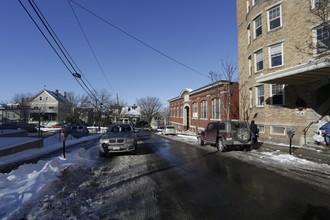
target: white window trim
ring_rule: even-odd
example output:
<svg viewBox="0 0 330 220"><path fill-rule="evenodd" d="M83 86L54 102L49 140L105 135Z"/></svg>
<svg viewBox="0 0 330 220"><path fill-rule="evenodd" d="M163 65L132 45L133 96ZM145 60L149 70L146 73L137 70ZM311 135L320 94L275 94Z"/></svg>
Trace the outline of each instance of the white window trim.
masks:
<svg viewBox="0 0 330 220"><path fill-rule="evenodd" d="M259 126L257 123L258 130L259 128L259 133L264 134L265 134L265 129L266 131L265 125L260 124L262 125L259 124ZM263 129L260 128L263 127Z"/></svg>
<svg viewBox="0 0 330 220"><path fill-rule="evenodd" d="M316 8L316 0L311 0L311 9L312 9Z"/></svg>
<svg viewBox="0 0 330 220"><path fill-rule="evenodd" d="M248 40L247 38L248 42L248 45L250 45L252 40L251 37L251 26L249 23L247 30L247 34Z"/></svg>
<svg viewBox="0 0 330 220"><path fill-rule="evenodd" d="M285 94L284 90L285 86L286 85L282 84L283 93L282 98L282 104L273 104L273 96L274 94L272 92L272 86L277 84L271 84L270 87L270 101L271 105L278 106L284 106L285 104Z"/></svg>
<svg viewBox="0 0 330 220"><path fill-rule="evenodd" d="M265 105L265 89L265 85L259 85L257 87L256 85L255 93L256 101L255 105L257 106L255 107L264 107ZM259 98L258 93L259 89L257 88L261 87L262 86L264 87L264 103L263 101L264 104L260 105L259 104Z"/></svg>
<svg viewBox="0 0 330 220"><path fill-rule="evenodd" d="M252 65L251 54L248 58L248 75L251 76L252 74Z"/></svg>
<svg viewBox="0 0 330 220"><path fill-rule="evenodd" d="M222 115L221 114L221 99L219 98L214 98L212 101L212 119L218 120L216 119L221 119ZM219 118L215 118L214 115L214 100L215 100L218 99L219 101L219 106L218 104L219 112Z"/></svg>
<svg viewBox="0 0 330 220"><path fill-rule="evenodd" d="M251 87L249 90L249 107L252 108L253 106L253 90Z"/></svg>
<svg viewBox="0 0 330 220"><path fill-rule="evenodd" d="M285 136L286 134L286 127L278 125L274 125L270 126L270 134L273 135ZM273 128L276 127L283 127L284 129L283 133L277 133L273 132Z"/></svg>
<svg viewBox="0 0 330 220"><path fill-rule="evenodd" d="M200 102L201 109L201 113L200 118L203 119L207 119L208 117L208 102L205 100L204 100ZM202 104L203 103L205 102L206 104L205 110L206 112L205 113L206 117L203 117L203 109L204 111Z"/></svg>
<svg viewBox="0 0 330 220"><path fill-rule="evenodd" d="M267 10L267 26L268 26L267 28L268 32L273 31L282 27L282 5L280 4L278 4L268 9ZM278 6L280 9L280 26L273 29L270 29L270 21L269 14L270 10L275 9L273 8L277 8Z"/></svg>
<svg viewBox="0 0 330 220"><path fill-rule="evenodd" d="M264 57L263 50L264 49L260 49L260 50L254 52L254 65L255 71L253 72L257 73L260 72L264 70L264 59L262 59L263 62L263 68L259 70L257 68L257 61L256 56L257 52L262 51L262 58Z"/></svg>
<svg viewBox="0 0 330 220"><path fill-rule="evenodd" d="M269 67L270 69L274 68L278 68L279 67L284 66L284 56L283 43L278 43L270 45L268 47L268 53ZM280 44L281 46L281 60L282 64L277 66L272 67L274 66L272 66L271 57L271 53L270 49L271 50L270 48L273 46L278 45Z"/></svg>
<svg viewBox="0 0 330 220"><path fill-rule="evenodd" d="M196 102L195 101L192 105L192 110L193 108L192 114L192 118L198 118L198 103ZM193 105L196 105L196 111L193 110L195 110L195 106Z"/></svg>
<svg viewBox="0 0 330 220"><path fill-rule="evenodd" d="M257 30L256 25L256 20L260 15L261 23L261 31L262 29L262 25L263 27L262 22L262 18L261 14L257 15L253 20L253 29L254 39L255 39L262 35L262 33L258 36L256 36L256 28Z"/></svg>

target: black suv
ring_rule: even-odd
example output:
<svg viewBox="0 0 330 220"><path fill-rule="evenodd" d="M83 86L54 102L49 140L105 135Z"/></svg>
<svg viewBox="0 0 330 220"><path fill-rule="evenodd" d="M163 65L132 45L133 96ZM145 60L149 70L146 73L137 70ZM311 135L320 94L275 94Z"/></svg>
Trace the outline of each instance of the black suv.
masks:
<svg viewBox="0 0 330 220"><path fill-rule="evenodd" d="M210 122L207 126L205 130L198 135L198 140L200 145L209 144L215 144L219 151L223 151L227 148L234 146L241 146L250 149L253 141L252 141L249 123L246 121L220 121L216 122Z"/></svg>

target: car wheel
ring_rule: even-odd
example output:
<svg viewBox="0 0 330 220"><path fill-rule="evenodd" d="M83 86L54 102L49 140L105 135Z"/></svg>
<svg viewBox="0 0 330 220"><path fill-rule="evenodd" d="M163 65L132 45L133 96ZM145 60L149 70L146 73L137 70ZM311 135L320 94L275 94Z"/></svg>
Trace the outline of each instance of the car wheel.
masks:
<svg viewBox="0 0 330 220"><path fill-rule="evenodd" d="M204 142L201 137L198 137L198 144L201 146L205 145L204 144Z"/></svg>
<svg viewBox="0 0 330 220"><path fill-rule="evenodd" d="M105 157L107 155L103 152L99 151L100 158L101 157Z"/></svg>
<svg viewBox="0 0 330 220"><path fill-rule="evenodd" d="M238 141L243 142L241 143L245 143L247 142L251 139L251 135L249 131L245 128L241 128L237 130L237 135L236 133Z"/></svg>
<svg viewBox="0 0 330 220"><path fill-rule="evenodd" d="M226 147L225 144L224 144L222 139L218 139L216 143L217 150L220 152L224 152Z"/></svg>

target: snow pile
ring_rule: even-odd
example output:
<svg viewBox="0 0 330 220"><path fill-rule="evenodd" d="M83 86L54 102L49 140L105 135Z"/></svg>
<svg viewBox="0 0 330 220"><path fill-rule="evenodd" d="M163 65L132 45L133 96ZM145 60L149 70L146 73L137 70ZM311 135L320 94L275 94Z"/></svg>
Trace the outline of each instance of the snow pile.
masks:
<svg viewBox="0 0 330 220"><path fill-rule="evenodd" d="M0 219L6 219L9 217L23 205L31 202L32 203L45 194L50 190L53 182L55 180L60 176L62 171L68 168L76 169L77 168L87 168L92 166L98 157L98 150L96 146L88 150L80 149L71 153L67 154L66 158L60 157L55 157L48 161L40 161L36 164L28 164L21 166L17 169L7 174L0 174Z"/></svg>

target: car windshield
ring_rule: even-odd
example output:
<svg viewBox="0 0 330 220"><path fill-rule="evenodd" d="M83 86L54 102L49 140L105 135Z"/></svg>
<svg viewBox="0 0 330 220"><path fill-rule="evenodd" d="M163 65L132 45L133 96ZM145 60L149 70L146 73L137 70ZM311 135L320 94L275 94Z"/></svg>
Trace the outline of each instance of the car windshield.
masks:
<svg viewBox="0 0 330 220"><path fill-rule="evenodd" d="M129 125L112 125L114 126L110 126L107 131L109 133L127 132L131 132L132 130L131 126Z"/></svg>
<svg viewBox="0 0 330 220"><path fill-rule="evenodd" d="M172 126L168 126L165 128L170 129L174 129L174 127Z"/></svg>

